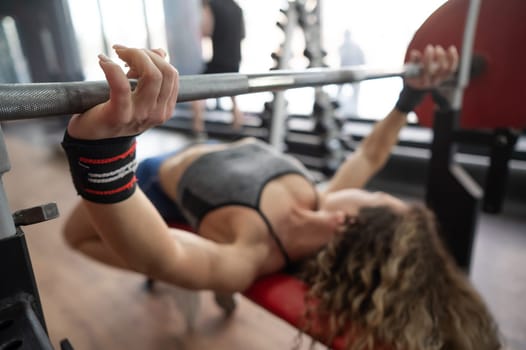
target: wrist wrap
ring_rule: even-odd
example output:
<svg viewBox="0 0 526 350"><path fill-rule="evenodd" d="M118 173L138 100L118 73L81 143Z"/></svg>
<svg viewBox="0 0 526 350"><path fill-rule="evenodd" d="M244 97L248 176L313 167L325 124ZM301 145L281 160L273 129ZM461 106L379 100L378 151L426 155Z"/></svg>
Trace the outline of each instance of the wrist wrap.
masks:
<svg viewBox="0 0 526 350"><path fill-rule="evenodd" d="M135 136L122 137L97 140L82 140L71 137L66 131L62 144L67 156L74 185L79 195L85 199L93 202L110 204L125 200L133 194L136 188L136 180L135 173L136 165L135 153L136 143Z"/></svg>
<svg viewBox="0 0 526 350"><path fill-rule="evenodd" d="M421 103L425 96L430 90L423 90L415 89L405 84L400 94L398 100L395 106L400 112L408 113L412 111Z"/></svg>

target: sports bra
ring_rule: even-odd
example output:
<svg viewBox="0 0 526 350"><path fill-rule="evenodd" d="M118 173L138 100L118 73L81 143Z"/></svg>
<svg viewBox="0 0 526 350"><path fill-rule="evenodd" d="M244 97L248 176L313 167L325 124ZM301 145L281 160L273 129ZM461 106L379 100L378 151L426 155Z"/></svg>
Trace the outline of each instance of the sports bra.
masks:
<svg viewBox="0 0 526 350"><path fill-rule="evenodd" d="M187 220L194 229L198 228L202 220L209 212L225 206L236 205L247 207L255 210L264 221L272 237L276 242L287 263L291 261L283 245L268 219L260 209L260 198L266 184L281 176L289 174L298 174L304 177L312 183L314 188L314 179L307 169L290 156L282 154L264 142L258 140L250 143L244 143L222 150L203 155L196 159L186 170L181 177L177 187L176 201Z"/></svg>

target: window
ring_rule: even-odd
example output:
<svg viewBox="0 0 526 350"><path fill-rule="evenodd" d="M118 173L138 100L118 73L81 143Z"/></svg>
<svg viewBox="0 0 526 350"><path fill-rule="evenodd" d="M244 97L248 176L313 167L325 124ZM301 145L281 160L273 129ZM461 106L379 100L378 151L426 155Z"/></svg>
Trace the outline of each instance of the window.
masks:
<svg viewBox="0 0 526 350"><path fill-rule="evenodd" d="M366 64L374 66L390 66L402 64L407 46L416 30L434 10L443 4L446 0L398 0L327 0L322 2L322 46L327 53L326 64L336 68L340 63L339 49L346 29L351 32L353 38L363 50ZM149 42L154 47L166 47L163 5L163 0L128 0L124 3L117 0L99 0L95 1L69 0L74 25L76 29L86 80L103 79L96 57L101 52L112 53L106 45L118 43L130 46L147 47ZM276 22L284 19L280 10L288 2L281 0L256 1L252 0L237 0L244 11L246 32L246 37L243 43L242 72L261 72L272 68L274 63L270 55L278 49L284 40L283 32L276 26ZM367 118L381 118L394 104L401 85L399 78L361 82L357 114ZM312 99L312 88L286 91L290 113L310 113L313 104L304 104L306 94ZM290 63L291 68L298 69L306 68L308 62L303 55L304 39L299 27L293 40L294 56ZM248 111L260 111L263 103L271 98L270 94L240 95L239 102L242 109ZM332 96L337 96L337 87L326 87Z"/></svg>

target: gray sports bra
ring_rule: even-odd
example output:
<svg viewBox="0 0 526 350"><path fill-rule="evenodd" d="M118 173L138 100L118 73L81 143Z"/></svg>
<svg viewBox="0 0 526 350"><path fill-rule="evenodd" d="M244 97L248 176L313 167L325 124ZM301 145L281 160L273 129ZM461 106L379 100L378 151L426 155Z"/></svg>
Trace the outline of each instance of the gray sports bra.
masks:
<svg viewBox="0 0 526 350"><path fill-rule="evenodd" d="M313 183L314 193L314 180L308 170L289 156L281 154L269 145L260 141L252 143L247 143L203 155L197 159L190 165L182 176L178 184L176 201L185 216L194 229L198 228L201 221L210 211L229 205L238 205L251 208L258 212L266 224L271 235L276 242L286 261L289 265L290 259L282 243L277 236L268 219L259 208L260 197L265 185L275 178L288 174L300 174Z"/></svg>

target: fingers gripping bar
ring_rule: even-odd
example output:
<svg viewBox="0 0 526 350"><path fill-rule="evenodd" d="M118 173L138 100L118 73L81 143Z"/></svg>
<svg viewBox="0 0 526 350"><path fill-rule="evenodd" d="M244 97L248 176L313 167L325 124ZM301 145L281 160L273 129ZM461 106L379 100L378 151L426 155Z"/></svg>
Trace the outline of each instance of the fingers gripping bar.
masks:
<svg viewBox="0 0 526 350"><path fill-rule="evenodd" d="M340 69L320 68L313 68L300 71L286 70L278 70L257 74L224 73L220 74L196 75L180 76L179 81L178 102L180 102L269 91L275 91L296 88L321 86L331 84L340 84L392 77L406 77L417 76L421 70L418 65L409 64L396 69L373 69L362 66L349 67ZM109 96L109 87L106 81L85 81L79 82L12 84L0 84L0 122L14 120L38 118L81 113L94 106L107 100ZM131 80L132 89L136 84L136 80Z"/></svg>

